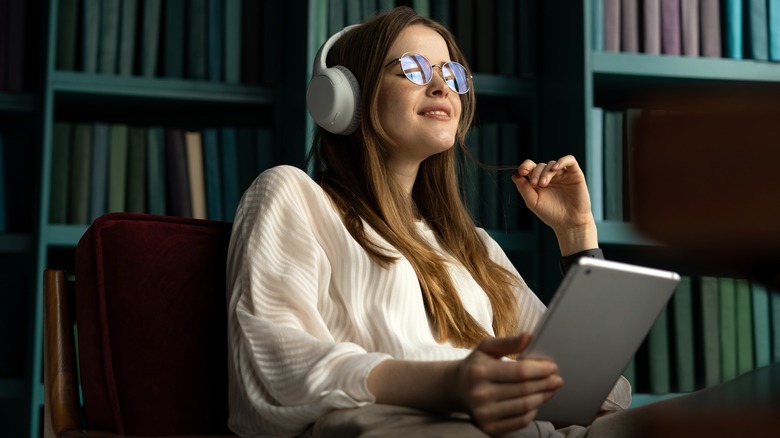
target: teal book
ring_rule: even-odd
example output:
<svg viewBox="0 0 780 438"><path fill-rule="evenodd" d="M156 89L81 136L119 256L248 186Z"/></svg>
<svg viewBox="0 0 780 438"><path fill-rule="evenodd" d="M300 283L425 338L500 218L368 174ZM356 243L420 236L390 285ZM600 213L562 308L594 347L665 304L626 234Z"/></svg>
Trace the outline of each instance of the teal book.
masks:
<svg viewBox="0 0 780 438"><path fill-rule="evenodd" d="M207 31L208 27L207 6L207 0L191 0L187 2L187 16L188 20L186 25L187 33L186 43L187 47L187 78L204 80L207 76Z"/></svg>
<svg viewBox="0 0 780 438"><path fill-rule="evenodd" d="M60 0L58 4L57 29L56 52L56 69L72 71L76 69L76 42L77 40L78 0Z"/></svg>
<svg viewBox="0 0 780 438"><path fill-rule="evenodd" d="M223 65L224 29L224 7L223 0L208 0L207 31L207 48L206 52L207 60L207 80L217 82L223 81Z"/></svg>
<svg viewBox="0 0 780 438"><path fill-rule="evenodd" d="M773 362L780 362L780 293L776 290L771 290L769 300L770 300L770 304L772 327L772 356Z"/></svg>
<svg viewBox="0 0 780 438"><path fill-rule="evenodd" d="M117 70L120 75L129 76L135 74L135 58L136 48L138 13L138 0L122 0L121 5L119 32L118 61L118 65Z"/></svg>
<svg viewBox="0 0 780 438"><path fill-rule="evenodd" d="M143 0L142 34L140 38L140 50L139 65L140 75L146 77L152 77L157 76L159 50L161 43L160 33L161 31L162 9L162 0Z"/></svg>
<svg viewBox="0 0 780 438"><path fill-rule="evenodd" d="M665 394L671 391L671 367L668 324L668 311L665 307L656 320L647 336L647 344L649 389L651 393L658 394Z"/></svg>
<svg viewBox="0 0 780 438"><path fill-rule="evenodd" d="M591 26L591 50L596 51L604 51L604 0L591 0L590 6L591 6L590 16Z"/></svg>
<svg viewBox="0 0 780 438"><path fill-rule="evenodd" d="M736 326L737 348L737 374L741 375L754 369L754 350L753 327L753 319L752 296L750 282L745 279L735 279L736 308Z"/></svg>
<svg viewBox="0 0 780 438"><path fill-rule="evenodd" d="M768 52L769 60L773 61L780 62L780 0L768 0L767 9L768 18L767 22L769 39L768 44Z"/></svg>
<svg viewBox="0 0 780 438"><path fill-rule="evenodd" d="M224 205L220 158L219 130L215 128L206 128L202 130L203 153L203 159L206 195L207 215L210 220L224 220L223 209Z"/></svg>
<svg viewBox="0 0 780 438"><path fill-rule="evenodd" d="M624 158L623 139L624 115L622 111L604 109L603 141L604 199L604 219L611 221L623 221L623 190L624 186L623 165Z"/></svg>
<svg viewBox="0 0 780 438"><path fill-rule="evenodd" d="M241 26L242 4L241 0L224 0L224 47L223 51L224 55L224 82L229 83L236 84L240 82L241 78L241 55L242 51L241 47L241 34L242 30Z"/></svg>
<svg viewBox="0 0 780 438"><path fill-rule="evenodd" d="M185 142L184 130L176 128L165 128L165 134L166 168L167 210L170 215L182 217L192 217L192 206L188 175L187 148Z"/></svg>
<svg viewBox="0 0 780 438"><path fill-rule="evenodd" d="M721 367L719 307L719 291L717 278L707 276L700 279L699 297L700 327L700 356L701 360L696 362L701 365L699 374L702 378L701 387L708 387L713 386L721 382Z"/></svg>
<svg viewBox="0 0 780 438"><path fill-rule="evenodd" d="M224 204L223 209L224 219L228 221L232 221L241 196L244 193L240 191L238 173L239 166L238 155L238 148L236 136L236 129L232 127L225 127L220 129L221 173L222 177L223 197Z"/></svg>
<svg viewBox="0 0 780 438"><path fill-rule="evenodd" d="M328 35L332 35L344 28L346 24L345 19L345 0L330 0L328 3Z"/></svg>
<svg viewBox="0 0 780 438"><path fill-rule="evenodd" d="M73 139L72 156L70 162L71 166L69 192L68 223L73 224L87 224L89 219L89 199L91 175L91 162L93 139L92 141L93 131L92 125L87 123L76 123L73 128Z"/></svg>
<svg viewBox="0 0 780 438"><path fill-rule="evenodd" d="M166 157L164 128L160 126L149 126L146 132L147 156L147 204L148 214L165 215L167 211Z"/></svg>
<svg viewBox="0 0 780 438"><path fill-rule="evenodd" d="M100 44L100 32L101 0L82 0L81 7L81 70L88 73L94 73L98 71L98 63Z"/></svg>
<svg viewBox="0 0 780 438"><path fill-rule="evenodd" d="M724 57L735 59L743 59L743 9L742 0L723 0L723 33L725 41L724 47L725 49Z"/></svg>
<svg viewBox="0 0 780 438"><path fill-rule="evenodd" d="M693 309L692 280L690 276L683 276L672 298L671 317L673 347L675 386L675 392L691 392L696 389L695 360L694 313Z"/></svg>
<svg viewBox="0 0 780 438"><path fill-rule="evenodd" d="M100 3L100 29L99 40L98 63L98 72L105 74L116 74L119 48L120 4L120 0L102 0Z"/></svg>
<svg viewBox="0 0 780 438"><path fill-rule="evenodd" d="M88 218L90 223L100 216L107 212L108 182L109 151L110 139L110 125L103 122L95 122L93 125L91 171L89 198L89 214Z"/></svg>
<svg viewBox="0 0 780 438"><path fill-rule="evenodd" d="M746 34L746 53L751 59L759 61L767 61L769 58L769 40L769 32L767 26L768 17L767 10L767 0L746 0L744 13Z"/></svg>
<svg viewBox="0 0 780 438"><path fill-rule="evenodd" d="M475 53L473 59L473 70L481 73L492 74L497 73L497 35L495 31L497 18L496 7L496 0L481 0L475 10L475 14L476 25L475 32L477 36L475 44Z"/></svg>
<svg viewBox="0 0 780 438"><path fill-rule="evenodd" d="M604 112L603 108L597 107L592 107L590 113L590 141L587 148L585 156L585 166L586 178L589 189L592 213L596 222L600 222L605 219L604 212L604 134L603 130L604 122Z"/></svg>
<svg viewBox="0 0 780 438"><path fill-rule="evenodd" d="M7 205L6 186L7 173L5 169L5 150L3 135L0 132L0 233L4 233L8 231L7 211L8 211Z"/></svg>
<svg viewBox="0 0 780 438"><path fill-rule="evenodd" d="M423 17L430 18L431 16L431 10L430 0L412 0L412 7L418 15Z"/></svg>
<svg viewBox="0 0 780 438"><path fill-rule="evenodd" d="M68 213L68 200L69 184L71 164L70 160L72 147L72 124L65 122L55 122L53 127L52 136L51 174L50 197L49 223L56 224L66 224Z"/></svg>
<svg viewBox="0 0 780 438"><path fill-rule="evenodd" d="M163 20L163 59L162 71L164 77L173 78L183 78L185 68L184 64L185 44L185 4L184 0L166 0L164 3Z"/></svg>
<svg viewBox="0 0 780 438"><path fill-rule="evenodd" d="M720 343L721 365L721 381L728 381L734 379L737 375L738 368L737 354L738 356L737 343L737 320L736 297L736 287L735 280L732 278L718 277L719 304L719 327Z"/></svg>
<svg viewBox="0 0 780 438"><path fill-rule="evenodd" d="M146 142L147 132L146 128L137 126L132 126L128 128L128 156L126 210L129 212L144 213L147 211L146 203L147 187L146 189L147 161L147 153Z"/></svg>
<svg viewBox="0 0 780 438"><path fill-rule="evenodd" d="M112 124L109 129L110 133L108 161L109 165L108 178L107 212L126 212L127 173L128 167L128 126L125 124Z"/></svg>
<svg viewBox="0 0 780 438"><path fill-rule="evenodd" d="M771 327L769 291L763 284L755 282L750 284L751 290L753 314L754 357L756 369L770 364L772 360L772 356L771 339L772 341Z"/></svg>
<svg viewBox="0 0 780 438"><path fill-rule="evenodd" d="M518 39L516 35L517 29L516 16L517 18L516 5L515 0L496 0L496 6L498 9L496 16L496 29L497 33L496 44L497 59L496 61L498 74L507 76L516 75L517 59L516 61L517 48L516 44Z"/></svg>

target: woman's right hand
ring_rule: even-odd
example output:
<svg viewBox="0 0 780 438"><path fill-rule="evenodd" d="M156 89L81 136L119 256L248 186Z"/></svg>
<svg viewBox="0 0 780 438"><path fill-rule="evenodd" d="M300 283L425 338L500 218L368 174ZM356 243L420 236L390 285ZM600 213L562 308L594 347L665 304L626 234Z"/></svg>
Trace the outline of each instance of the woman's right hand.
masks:
<svg viewBox="0 0 780 438"><path fill-rule="evenodd" d="M453 396L463 410L469 414L477 426L486 433L493 436L524 428L535 419L539 406L551 397L564 382L557 372L557 367L554 362L541 359L521 358L516 361L501 360L503 356L521 353L527 346L532 338L528 333L519 336L499 338L485 338L466 359L456 363L452 371L455 384L452 388Z"/></svg>

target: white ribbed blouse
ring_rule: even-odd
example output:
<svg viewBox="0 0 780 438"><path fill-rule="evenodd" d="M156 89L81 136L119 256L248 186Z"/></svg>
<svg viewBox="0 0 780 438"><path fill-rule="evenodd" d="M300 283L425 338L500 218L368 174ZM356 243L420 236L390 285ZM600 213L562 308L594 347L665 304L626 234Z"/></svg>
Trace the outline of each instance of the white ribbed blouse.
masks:
<svg viewBox="0 0 780 438"><path fill-rule="evenodd" d="M367 377L374 366L388 358L411 360L451 360L465 358L471 350L438 343L431 332L417 277L410 263L368 226L367 233L376 242L382 243L399 258L389 269L376 264L348 232L328 195L302 170L289 166L278 166L263 172L244 194L235 216L227 262L230 428L241 436L294 436L302 432L321 415L334 409L357 407L375 401L367 386ZM491 306L485 293L462 266L452 263L449 270L465 307L489 333L493 334ZM523 331L531 331L546 308L524 282L517 291L521 311L520 326ZM494 240L480 229L491 259L520 277L512 264ZM609 397L618 403L611 408L628 407L631 387L623 379ZM440 250L432 231L423 223L419 223L420 236Z"/></svg>

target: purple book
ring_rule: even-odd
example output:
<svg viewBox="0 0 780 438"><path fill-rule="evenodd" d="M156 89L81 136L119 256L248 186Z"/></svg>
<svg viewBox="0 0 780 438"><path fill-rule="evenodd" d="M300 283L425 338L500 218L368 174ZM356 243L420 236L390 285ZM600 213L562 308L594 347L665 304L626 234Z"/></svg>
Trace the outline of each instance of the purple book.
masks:
<svg viewBox="0 0 780 438"><path fill-rule="evenodd" d="M621 0L620 12L621 18L621 51L634 53L639 51L639 37L638 14L638 0Z"/></svg>
<svg viewBox="0 0 780 438"><path fill-rule="evenodd" d="M604 51L616 52L620 50L620 33L621 29L620 18L620 0L603 0L604 20Z"/></svg>
<svg viewBox="0 0 780 438"><path fill-rule="evenodd" d="M661 28L660 7L660 0L644 0L642 12L643 28L643 52L649 54L661 54L661 39L660 32Z"/></svg>
<svg viewBox="0 0 780 438"><path fill-rule="evenodd" d="M680 55L681 51L680 24L680 7L679 0L661 0L661 47L662 53L669 55Z"/></svg>

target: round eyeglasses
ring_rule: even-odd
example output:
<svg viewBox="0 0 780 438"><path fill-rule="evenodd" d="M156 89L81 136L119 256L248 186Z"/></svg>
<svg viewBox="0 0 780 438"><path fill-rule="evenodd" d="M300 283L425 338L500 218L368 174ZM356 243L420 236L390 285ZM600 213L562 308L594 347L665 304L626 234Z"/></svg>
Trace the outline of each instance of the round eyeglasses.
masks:
<svg viewBox="0 0 780 438"><path fill-rule="evenodd" d="M389 66L396 62L400 63L403 72L407 79L416 84L422 86L426 85L432 80L433 74L433 67L439 67L443 78L450 89L459 94L464 94L468 92L470 88L469 81L471 78L466 69L462 64L452 61L446 62L440 65L436 64L432 65L428 59L420 54L412 52L406 52L399 58L391 60L385 67Z"/></svg>

